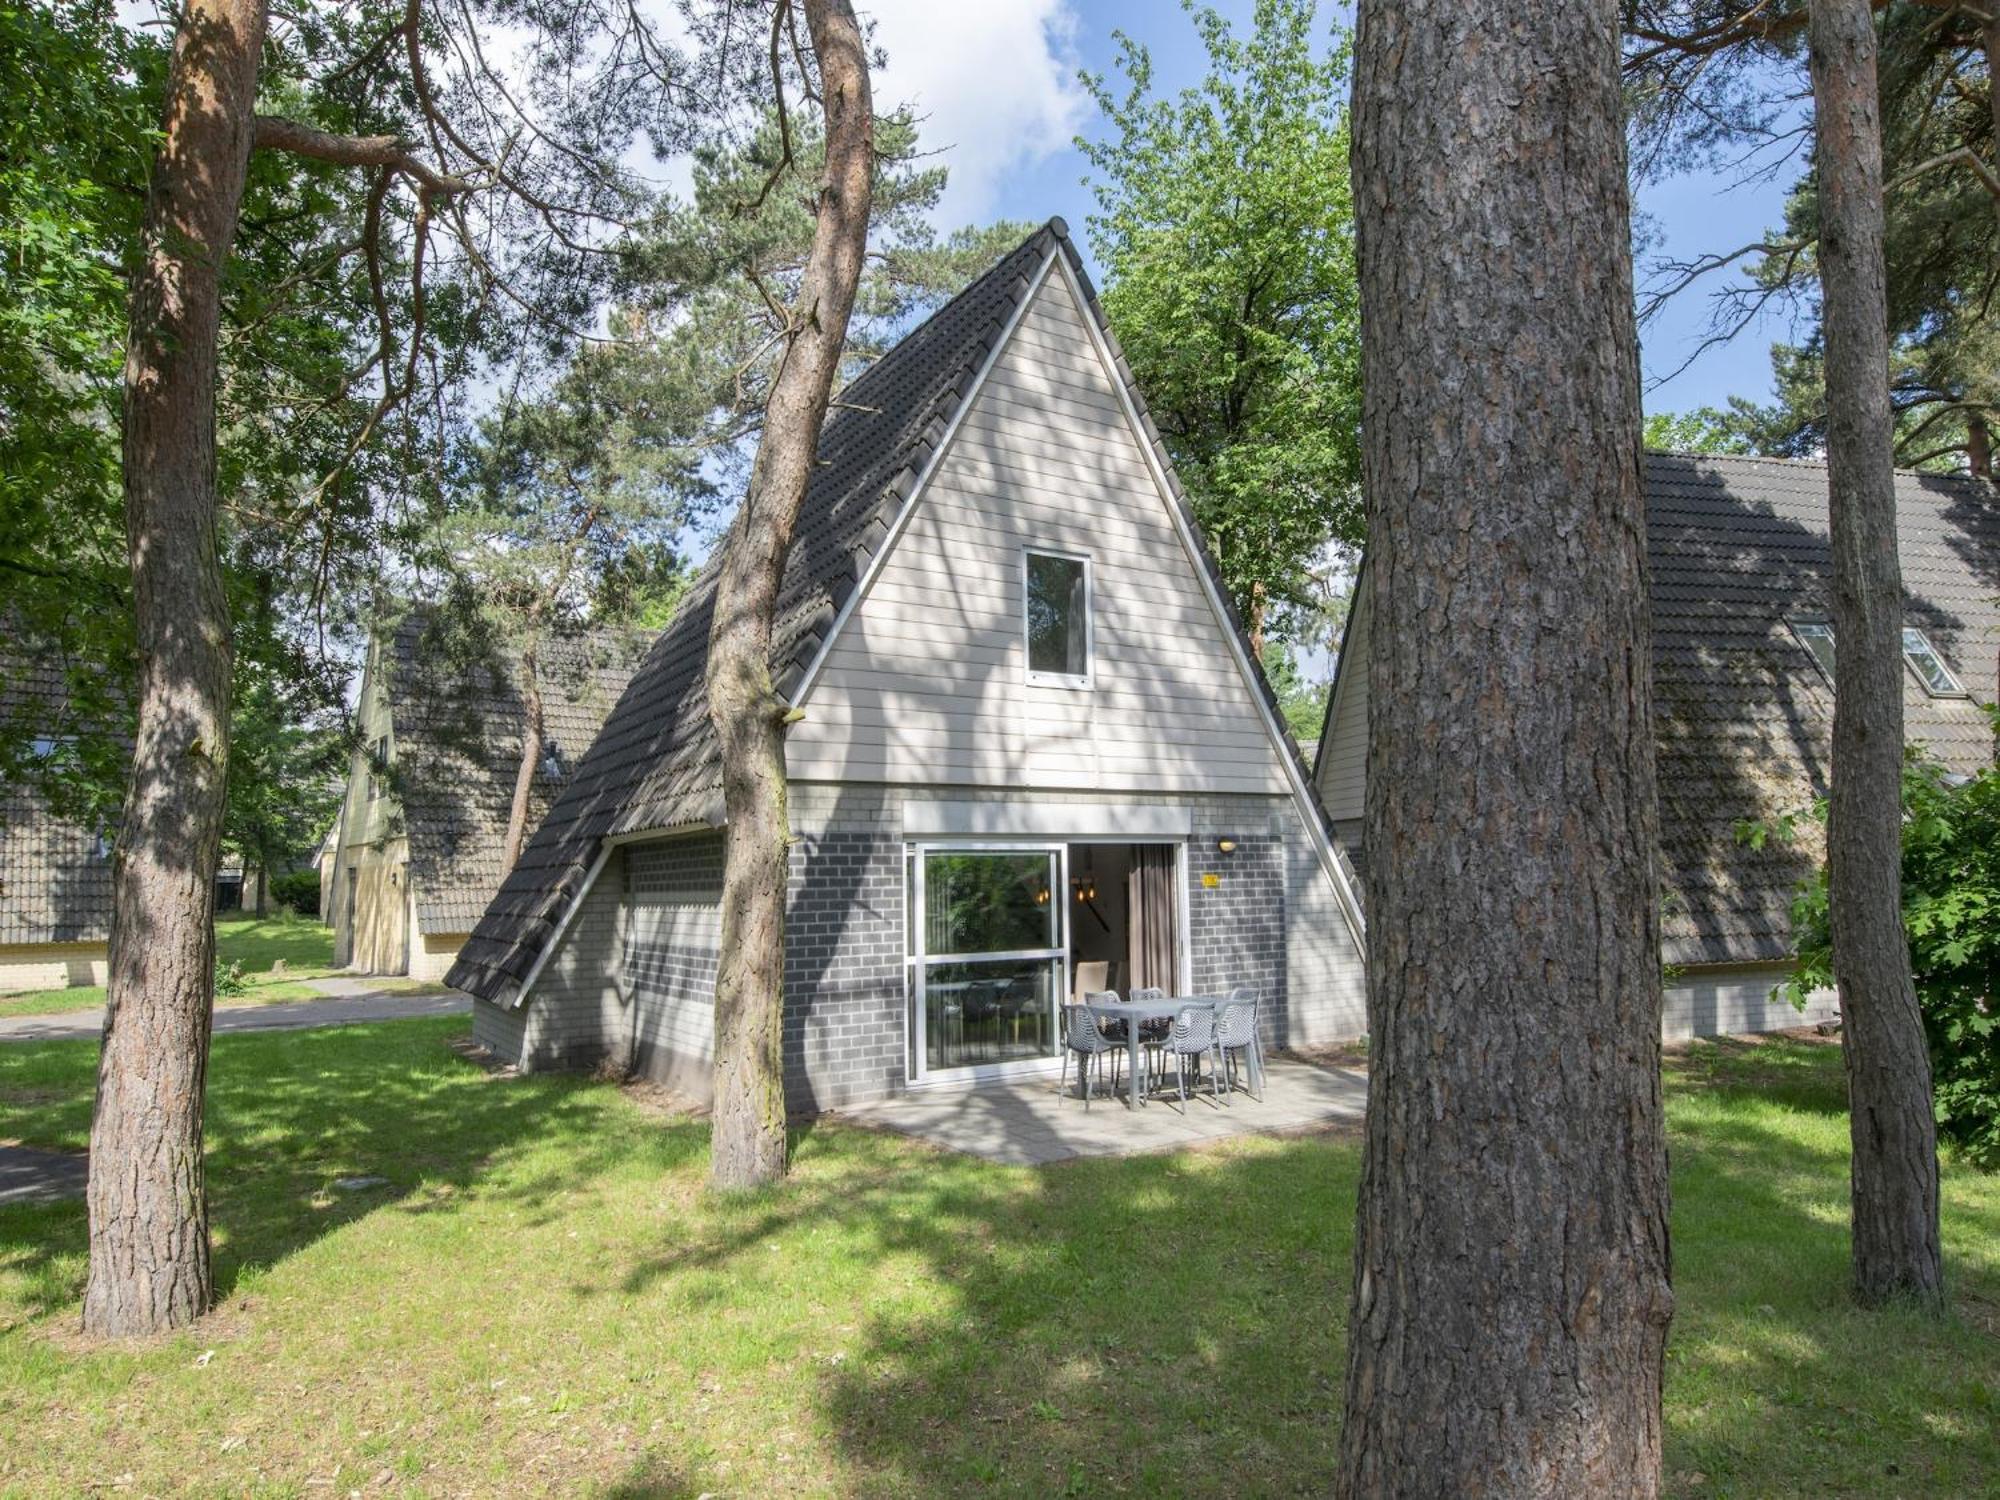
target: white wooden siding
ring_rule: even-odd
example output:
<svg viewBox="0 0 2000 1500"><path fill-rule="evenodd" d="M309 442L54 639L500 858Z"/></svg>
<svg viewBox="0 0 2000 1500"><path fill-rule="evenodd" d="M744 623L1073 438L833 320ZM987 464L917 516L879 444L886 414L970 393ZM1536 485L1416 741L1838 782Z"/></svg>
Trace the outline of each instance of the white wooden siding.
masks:
<svg viewBox="0 0 2000 1500"><path fill-rule="evenodd" d="M1188 553L1065 278L1051 274L1022 317L868 591L836 638L787 744L788 770L798 779L1280 794L1287 790L1277 753ZM1021 556L1027 546L1089 555L1093 566L1094 685L1088 689L1026 684Z"/></svg>
<svg viewBox="0 0 2000 1500"><path fill-rule="evenodd" d="M1368 613L1365 584L1357 592L1350 621L1342 643L1336 696L1316 768L1316 779L1324 805L1332 818L1343 825L1364 815L1368 707L1367 690Z"/></svg>

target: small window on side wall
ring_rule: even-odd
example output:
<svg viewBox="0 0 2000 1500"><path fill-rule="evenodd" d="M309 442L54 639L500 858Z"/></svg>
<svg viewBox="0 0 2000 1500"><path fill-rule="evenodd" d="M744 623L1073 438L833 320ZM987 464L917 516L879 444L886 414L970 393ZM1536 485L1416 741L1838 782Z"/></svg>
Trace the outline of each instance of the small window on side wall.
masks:
<svg viewBox="0 0 2000 1500"><path fill-rule="evenodd" d="M1091 685L1091 569L1087 557L1030 550L1024 552L1024 578L1027 679L1028 683L1086 688Z"/></svg>
<svg viewBox="0 0 2000 1500"><path fill-rule="evenodd" d="M1920 629L1905 627L1902 631L1902 652L1905 660L1929 694L1938 697L1966 696L1966 690Z"/></svg>

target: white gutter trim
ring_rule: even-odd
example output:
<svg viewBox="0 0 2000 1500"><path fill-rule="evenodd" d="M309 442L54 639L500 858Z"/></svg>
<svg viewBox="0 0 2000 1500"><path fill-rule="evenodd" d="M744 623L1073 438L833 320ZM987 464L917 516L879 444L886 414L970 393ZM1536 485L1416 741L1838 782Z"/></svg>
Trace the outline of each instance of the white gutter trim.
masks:
<svg viewBox="0 0 2000 1500"><path fill-rule="evenodd" d="M1131 426L1143 457L1172 518L1177 533L1231 651L1243 683L1259 712L1320 860L1329 875L1357 945L1365 946L1365 919L1340 857L1332 846L1309 785L1258 684L1255 669L1201 555L1170 480L1159 461L1158 453L1086 298L1065 258L1061 271L1104 368Z"/></svg>
<svg viewBox="0 0 2000 1500"><path fill-rule="evenodd" d="M887 558L894 549L913 511L943 460L969 410L1046 279L1052 265L1064 258L1060 241L1051 248L959 402L937 444L856 586L843 602L791 699L794 708L802 707L817 682L833 644L872 587Z"/></svg>
<svg viewBox="0 0 2000 1500"><path fill-rule="evenodd" d="M605 836L576 895L568 905L507 1008L516 1011L530 998L531 992L543 969L557 950L614 851L631 843L713 831L722 825L717 821L670 830L647 829Z"/></svg>

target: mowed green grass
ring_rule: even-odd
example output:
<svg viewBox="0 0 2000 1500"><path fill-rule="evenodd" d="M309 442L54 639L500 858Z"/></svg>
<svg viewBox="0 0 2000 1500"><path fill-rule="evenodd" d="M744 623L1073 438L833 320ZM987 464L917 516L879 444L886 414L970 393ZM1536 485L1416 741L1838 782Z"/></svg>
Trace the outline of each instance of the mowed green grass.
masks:
<svg viewBox="0 0 2000 1500"><path fill-rule="evenodd" d="M1357 1146L1343 1136L1250 1140L1174 1155L1012 1170L831 1122L799 1134L793 1179L777 1191L725 1201L704 1193L706 1127L613 1086L573 1077L493 1078L451 1051L463 1023L446 1020L218 1038L211 1073L209 1172L223 1303L200 1329L136 1347L92 1347L75 1333L85 1242L80 1204L0 1211L0 1493L40 1496L122 1484L135 1492L215 1494L991 1495L1324 1493L1334 1465ZM1667 1409L1670 1486L1677 1495L1979 1495L1999 1492L2000 1179L1949 1166L1944 1205L1955 1311L1945 1322L1853 1309L1846 1296L1845 1137L1837 1050L1798 1043L1700 1046L1671 1064L1676 1295ZM75 1147L86 1134L92 1046L0 1047L0 1137ZM333 1180L382 1174L383 1187L345 1194Z"/></svg>
<svg viewBox="0 0 2000 1500"><path fill-rule="evenodd" d="M240 915L216 920L217 953L220 965L240 964L247 986L243 993L217 997L225 1005L260 1004L315 998L318 992L298 981L333 973L333 929L310 917L281 918ZM103 986L80 986L0 996L0 1017L53 1014L99 1007L105 1002ZM399 979L380 980L381 989L397 992L433 992L437 987ZM281 960L287 965L286 975L274 978L270 972L274 963Z"/></svg>

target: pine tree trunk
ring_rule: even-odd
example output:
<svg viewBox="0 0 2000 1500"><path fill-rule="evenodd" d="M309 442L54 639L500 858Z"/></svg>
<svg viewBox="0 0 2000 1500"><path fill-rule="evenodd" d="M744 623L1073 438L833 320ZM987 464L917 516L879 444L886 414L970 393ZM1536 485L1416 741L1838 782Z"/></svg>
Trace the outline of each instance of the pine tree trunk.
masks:
<svg viewBox="0 0 2000 1500"><path fill-rule="evenodd" d="M518 860L525 836L534 776L542 757L546 734L545 705L539 681L537 642L532 634L521 652L519 685L524 705L523 739L504 842L502 869L510 872Z"/></svg>
<svg viewBox="0 0 2000 1500"><path fill-rule="evenodd" d="M190 0L177 31L167 89L163 140L151 178L139 267L134 278L125 380L123 471L139 662L137 727L131 775L114 858L107 1011L92 1128L88 1190L89 1268L83 1307L84 1330L102 1336L141 1335L187 1324L209 1309L213 1294L203 1163L203 1099L213 994L215 881L224 816L232 646L216 536L215 399L220 273L233 243L251 144L257 71L265 24L263 0Z"/></svg>
<svg viewBox="0 0 2000 1500"><path fill-rule="evenodd" d="M1503 0L1362 0L1355 77L1354 159L1364 336L1364 475L1370 507L1367 815L1369 1099L1352 1294L1339 1492L1349 1495L1656 1495L1660 1490L1664 1343L1671 1312L1667 1169L1661 1099L1658 853L1638 387L1616 3L1518 6Z"/></svg>
<svg viewBox="0 0 2000 1500"><path fill-rule="evenodd" d="M1853 1263L1857 1294L1869 1304L1900 1296L1942 1306L1939 1192L1930 1067L1901 915L1902 588L1898 561L1884 259L1884 222L1875 30L1869 0L1811 0L1809 33L1820 207L1836 686L1828 834L1830 928L1850 1097Z"/></svg>
<svg viewBox="0 0 2000 1500"><path fill-rule="evenodd" d="M849 0L794 0L802 5L821 76L827 163L818 191L814 240L792 315L795 322L771 393L748 493L726 544L717 584L706 681L709 709L721 746L727 827L721 939L714 1009L715 1066L711 1180L719 1188L743 1188L781 1178L787 1168L782 1047L785 895L789 845L783 741L784 704L771 679L769 666L775 607L795 526L810 479L865 253L874 160L872 104L865 43Z"/></svg>

